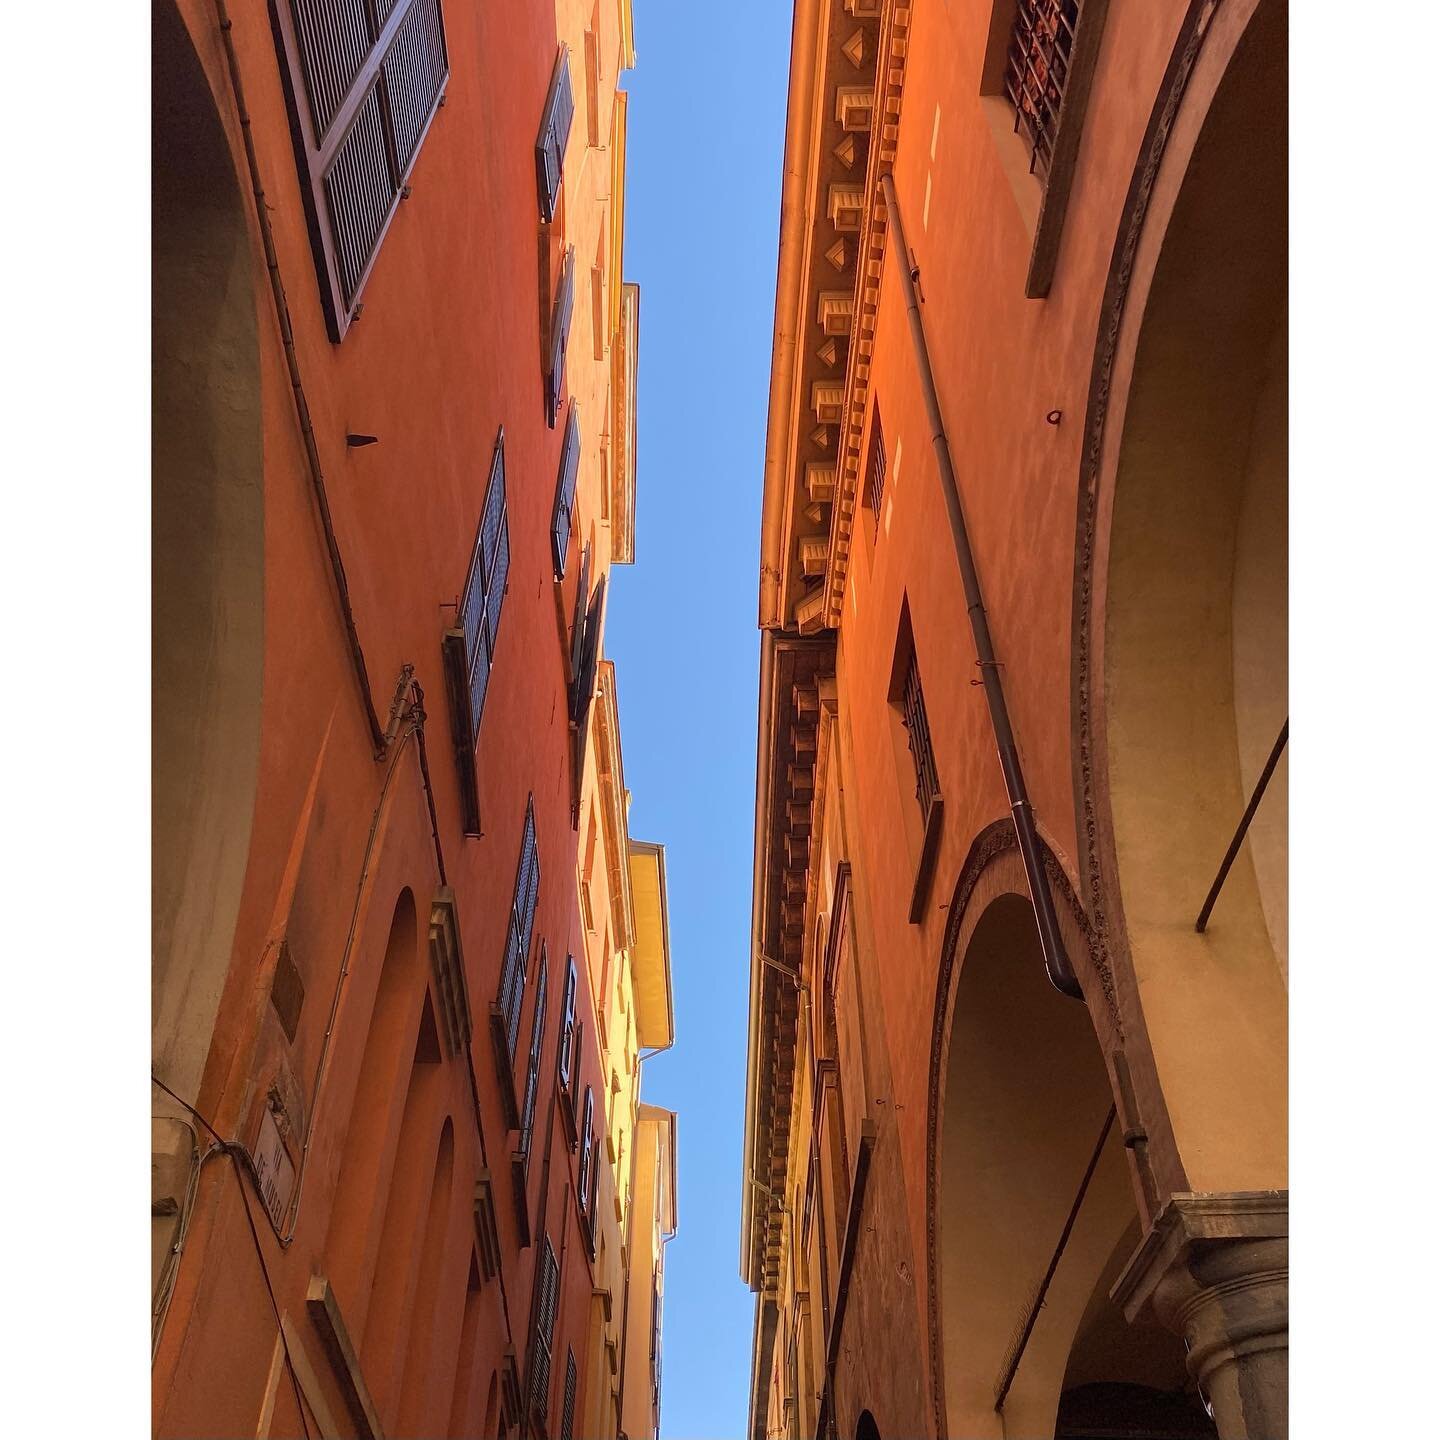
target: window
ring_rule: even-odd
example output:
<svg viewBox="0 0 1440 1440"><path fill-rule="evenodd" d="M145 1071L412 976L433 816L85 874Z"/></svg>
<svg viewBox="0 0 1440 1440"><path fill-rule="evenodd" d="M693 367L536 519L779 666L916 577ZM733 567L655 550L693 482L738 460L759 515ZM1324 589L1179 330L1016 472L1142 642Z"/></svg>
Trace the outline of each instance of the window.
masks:
<svg viewBox="0 0 1440 1440"><path fill-rule="evenodd" d="M874 519L874 537L878 538L883 497L886 478L886 454L878 406L872 413L872 424L864 493L864 503L872 512Z"/></svg>
<svg viewBox="0 0 1440 1440"><path fill-rule="evenodd" d="M456 625L444 635L443 651L453 735L461 781L460 787L465 834L478 835L480 830L475 750L491 673L508 576L509 550L503 428L496 442L484 507L459 607Z"/></svg>
<svg viewBox="0 0 1440 1440"><path fill-rule="evenodd" d="M590 148L598 148L600 141L600 90L599 9L598 3L593 7L589 26L585 34L585 58L587 101L587 141Z"/></svg>
<svg viewBox="0 0 1440 1440"><path fill-rule="evenodd" d="M520 1140L518 1154L522 1164L528 1164L532 1135L544 1034L547 994L547 953L542 943L537 980L535 1005L524 1095L520 1119Z"/></svg>
<svg viewBox="0 0 1440 1440"><path fill-rule="evenodd" d="M563 579L566 568L566 559L569 547L580 457L580 422L578 402L571 400L562 448L552 520L552 550L555 578Z"/></svg>
<svg viewBox="0 0 1440 1440"><path fill-rule="evenodd" d="M279 0L274 9L299 164L325 310L332 340L339 342L359 312L359 298L441 98L449 72L441 0Z"/></svg>
<svg viewBox="0 0 1440 1440"><path fill-rule="evenodd" d="M567 970L558 1053L558 1076L560 1085L567 1093L572 1090L577 1064L577 1052L578 1032L576 1016L578 975L575 959L572 955L567 957Z"/></svg>
<svg viewBox="0 0 1440 1440"><path fill-rule="evenodd" d="M563 172L564 158L574 112L573 92L570 73L568 48L562 46L557 59L546 101L536 145L536 167L539 207L542 220L548 224L554 222Z"/></svg>
<svg viewBox="0 0 1440 1440"><path fill-rule="evenodd" d="M593 1087L587 1085L581 1127L581 1147L579 1169L577 1180L577 1198L582 1215L590 1219L592 1208L592 1179L595 1168L594 1159L594 1098Z"/></svg>
<svg viewBox="0 0 1440 1440"><path fill-rule="evenodd" d="M530 1411L539 1422L542 1433L546 1428L551 1361L558 1294L558 1268L554 1250L547 1235L539 1258L536 1280L535 1329L531 1355Z"/></svg>
<svg viewBox="0 0 1440 1440"><path fill-rule="evenodd" d="M912 893L909 920L917 924L922 918L939 849L944 809L907 603L902 606L900 633L892 676L889 698L897 713L899 731L903 731L915 782L915 794L920 813L920 842L915 884Z"/></svg>
<svg viewBox="0 0 1440 1440"><path fill-rule="evenodd" d="M513 1063L519 1032L520 1016L537 902L540 876L532 797L527 806L515 887L507 933L498 1003L507 1064Z"/></svg>
<svg viewBox="0 0 1440 1440"><path fill-rule="evenodd" d="M572 1440L574 1429L574 1412L577 1383L577 1365L573 1351L567 1348L567 1359L564 1397L561 1420L560 1440Z"/></svg>
<svg viewBox="0 0 1440 1440"><path fill-rule="evenodd" d="M1023 135L1029 148L1030 171L1047 180L1053 166L1061 107L1069 74L1081 0L1017 0L1006 56L1004 90L1014 110L1016 131Z"/></svg>
<svg viewBox="0 0 1440 1440"><path fill-rule="evenodd" d="M571 718L582 738L587 726L589 709L594 696L601 641L606 592L606 577L602 575L585 612L571 694ZM581 600L577 595L577 625L579 625L578 610Z"/></svg>
<svg viewBox="0 0 1440 1440"><path fill-rule="evenodd" d="M928 815L932 802L940 793L916 657L912 649L904 675L901 698L902 715L916 778L916 794L923 815Z"/></svg>
<svg viewBox="0 0 1440 1440"><path fill-rule="evenodd" d="M1032 241L1024 293L1031 299L1048 295L1058 259L1060 241L1109 0L994 0L981 78L981 107L994 137L1002 168Z"/></svg>
<svg viewBox="0 0 1440 1440"><path fill-rule="evenodd" d="M545 378L545 397L547 424L554 429L558 415L559 404L564 381L566 355L574 301L574 246L566 248L562 273L552 312L550 335L550 347Z"/></svg>

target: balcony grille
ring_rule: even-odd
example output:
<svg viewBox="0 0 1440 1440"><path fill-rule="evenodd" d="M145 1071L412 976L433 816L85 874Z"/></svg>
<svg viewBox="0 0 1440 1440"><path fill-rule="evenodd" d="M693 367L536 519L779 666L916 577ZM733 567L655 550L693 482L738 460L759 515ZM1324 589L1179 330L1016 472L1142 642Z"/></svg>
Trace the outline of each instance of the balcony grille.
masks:
<svg viewBox="0 0 1440 1440"><path fill-rule="evenodd" d="M1030 146L1030 171L1047 181L1053 161L1061 107L1068 77L1082 0L1017 0L1015 20L1006 57L1005 92L1015 110L1015 129Z"/></svg>
<svg viewBox="0 0 1440 1440"><path fill-rule="evenodd" d="M939 793L938 779L916 660L912 652L906 669L902 697L903 717L908 743L916 773L916 793L923 815L929 816L932 801Z"/></svg>

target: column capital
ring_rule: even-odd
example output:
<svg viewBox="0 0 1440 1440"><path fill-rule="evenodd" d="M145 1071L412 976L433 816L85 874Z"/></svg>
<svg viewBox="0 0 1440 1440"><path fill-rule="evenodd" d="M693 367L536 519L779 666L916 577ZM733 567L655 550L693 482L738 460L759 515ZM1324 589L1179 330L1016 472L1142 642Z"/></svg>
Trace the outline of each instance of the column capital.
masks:
<svg viewBox="0 0 1440 1440"><path fill-rule="evenodd" d="M1165 1299L1157 1293L1173 1270L1216 1250L1249 1241L1288 1240L1288 1191L1275 1190L1251 1192L1178 1193L1171 1196L1111 1290L1111 1296L1132 1324L1148 1302L1157 1301L1157 1312Z"/></svg>
<svg viewBox="0 0 1440 1440"><path fill-rule="evenodd" d="M1215 1420L1221 1440L1281 1440L1288 1432L1288 1191L1172 1195L1110 1292L1131 1323L1149 1306L1161 1322L1184 1339L1189 1370Z"/></svg>

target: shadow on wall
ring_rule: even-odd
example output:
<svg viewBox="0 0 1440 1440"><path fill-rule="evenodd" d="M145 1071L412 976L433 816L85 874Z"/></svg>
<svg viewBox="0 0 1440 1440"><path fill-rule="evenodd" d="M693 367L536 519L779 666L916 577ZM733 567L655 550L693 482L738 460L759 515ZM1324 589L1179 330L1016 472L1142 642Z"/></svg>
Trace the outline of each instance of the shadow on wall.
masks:
<svg viewBox="0 0 1440 1440"><path fill-rule="evenodd" d="M152 795L153 856L152 1063L157 1074L185 1099L196 1099L231 953L247 857L258 767L263 637L263 527L260 386L252 253L230 150L202 67L173 2L153 6L153 70L167 79L152 90L153 238L152 355L153 480Z"/></svg>

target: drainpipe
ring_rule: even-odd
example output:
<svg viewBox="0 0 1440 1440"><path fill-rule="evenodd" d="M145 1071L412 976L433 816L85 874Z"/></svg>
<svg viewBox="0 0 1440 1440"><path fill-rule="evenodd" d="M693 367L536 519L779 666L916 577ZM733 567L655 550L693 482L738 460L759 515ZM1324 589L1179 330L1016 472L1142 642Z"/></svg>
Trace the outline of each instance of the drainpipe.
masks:
<svg viewBox="0 0 1440 1440"><path fill-rule="evenodd" d="M1083 1000L1083 994L1066 951L1045 872L1034 817L1011 724L963 510L958 484L938 399L915 286L919 266L912 266L892 175L887 174L880 179L886 204L895 233L899 266L919 373L954 546L963 581L968 615L1006 790L1038 928L1047 976L1054 987L1064 995Z"/></svg>

